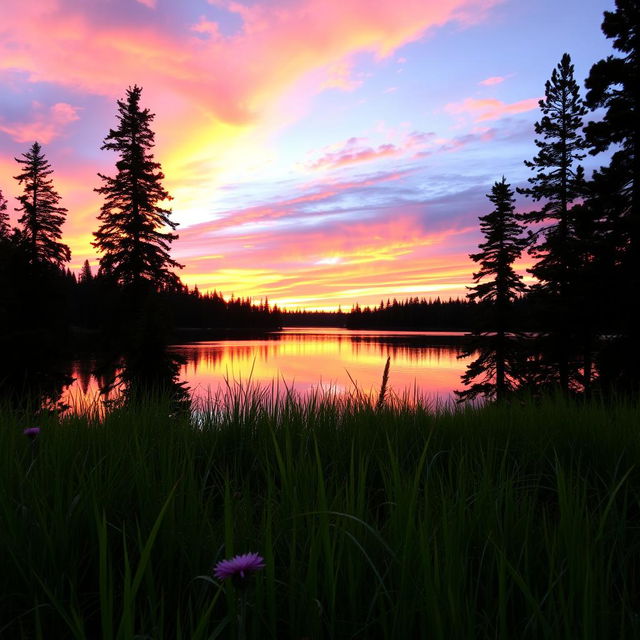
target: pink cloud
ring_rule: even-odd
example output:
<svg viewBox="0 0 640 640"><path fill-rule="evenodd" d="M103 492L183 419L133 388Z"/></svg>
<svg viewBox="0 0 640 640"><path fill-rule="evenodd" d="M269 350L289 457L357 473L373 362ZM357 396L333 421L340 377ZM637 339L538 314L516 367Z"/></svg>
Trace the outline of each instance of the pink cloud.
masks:
<svg viewBox="0 0 640 640"><path fill-rule="evenodd" d="M485 79L479 82L478 84L485 86L492 86L503 83L506 79L506 77L498 76L493 76Z"/></svg>
<svg viewBox="0 0 640 640"><path fill-rule="evenodd" d="M18 142L32 142L36 141L47 144L56 138L62 135L67 125L79 119L78 108L66 103L60 102L55 104L48 108L35 101L32 105L32 113L27 121L9 123L0 118L0 130Z"/></svg>
<svg viewBox="0 0 640 640"><path fill-rule="evenodd" d="M439 138L434 133L414 132L407 135L397 144L387 143L376 146L366 146L367 138L351 138L336 150L328 150L318 158L307 165L310 169L339 169L343 167L390 158L405 157L412 160L447 153L454 153L474 144L494 140L500 132L493 128L477 127L469 133L453 138Z"/></svg>
<svg viewBox="0 0 640 640"><path fill-rule="evenodd" d="M338 152L326 154L310 165L312 169L329 168L337 168L358 163L367 162L383 158L397 156L402 153L402 149L393 144L387 143L374 148L370 147L366 148L344 149Z"/></svg>
<svg viewBox="0 0 640 640"><path fill-rule="evenodd" d="M499 100L491 98L487 99L467 98L463 102L450 103L445 106L445 111L452 114L457 114L469 115L473 117L475 122L500 119L505 116L530 111L538 107L540 98L532 98L523 100L509 104Z"/></svg>
<svg viewBox="0 0 640 640"><path fill-rule="evenodd" d="M434 134L418 132L409 134L398 144L386 143L375 146L362 146L366 139L360 138L352 138L346 141L342 147L336 151L329 151L308 165L313 169L334 169L356 164L374 161L386 158L402 156L410 152L417 153L424 149L425 145L433 139Z"/></svg>

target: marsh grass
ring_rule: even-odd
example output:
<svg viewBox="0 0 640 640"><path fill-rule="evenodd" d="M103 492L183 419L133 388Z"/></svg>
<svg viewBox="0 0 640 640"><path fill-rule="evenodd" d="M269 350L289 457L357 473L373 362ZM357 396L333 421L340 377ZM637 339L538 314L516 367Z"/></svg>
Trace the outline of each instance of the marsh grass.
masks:
<svg viewBox="0 0 640 640"><path fill-rule="evenodd" d="M248 551L260 552L267 568L256 576L250 591L247 635L251 638L537 638L636 638L640 636L640 412L636 404L576 404L552 398L536 404L453 408L388 395L379 407L372 398L319 393L305 399L250 385L218 394L191 413L172 415L168 403L153 396L135 406L41 419L38 425L7 408L0 413L0 638L204 639L234 637L236 597L213 580L212 568L219 559ZM28 426L41 426L36 450L21 431Z"/></svg>

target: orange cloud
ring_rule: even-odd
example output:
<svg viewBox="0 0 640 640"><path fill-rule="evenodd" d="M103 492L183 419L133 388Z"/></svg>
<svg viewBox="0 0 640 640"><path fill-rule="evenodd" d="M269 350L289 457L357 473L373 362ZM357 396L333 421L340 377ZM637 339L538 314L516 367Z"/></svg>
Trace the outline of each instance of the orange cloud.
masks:
<svg viewBox="0 0 640 640"><path fill-rule="evenodd" d="M532 98L523 100L509 104L499 100L491 98L486 99L466 98L463 102L450 103L445 106L445 111L452 114L467 114L472 116L476 122L499 119L505 116L529 111L538 108L540 98Z"/></svg>
<svg viewBox="0 0 640 640"><path fill-rule="evenodd" d="M30 120L23 122L8 123L0 118L0 130L18 142L32 142L36 141L47 144L61 135L69 124L79 119L78 108L66 103L60 102L47 108L35 101L32 105L33 113Z"/></svg>

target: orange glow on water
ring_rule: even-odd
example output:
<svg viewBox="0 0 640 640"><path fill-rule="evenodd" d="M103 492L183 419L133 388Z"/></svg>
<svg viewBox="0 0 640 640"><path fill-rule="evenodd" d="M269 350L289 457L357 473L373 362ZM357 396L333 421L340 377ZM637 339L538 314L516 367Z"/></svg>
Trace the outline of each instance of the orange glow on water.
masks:
<svg viewBox="0 0 640 640"><path fill-rule="evenodd" d="M470 358L457 358L462 351L460 345L446 344L441 333L425 332L352 331L335 328L289 328L260 339L207 341L174 346L171 350L185 359L186 363L181 367L180 378L187 383L194 399L204 401L229 385L252 383L266 388L275 383L282 394L290 388L303 395L323 390L339 393L353 393L357 389L366 395L378 393L387 356L391 358L389 382L390 392L399 396L416 391L431 400L448 401L453 398L453 390L462 388L460 378ZM73 373L78 379L66 394L76 400L83 397L89 401L98 397L97 379L87 375L88 366L81 372L77 363ZM455 340L462 333L448 333L448 338Z"/></svg>

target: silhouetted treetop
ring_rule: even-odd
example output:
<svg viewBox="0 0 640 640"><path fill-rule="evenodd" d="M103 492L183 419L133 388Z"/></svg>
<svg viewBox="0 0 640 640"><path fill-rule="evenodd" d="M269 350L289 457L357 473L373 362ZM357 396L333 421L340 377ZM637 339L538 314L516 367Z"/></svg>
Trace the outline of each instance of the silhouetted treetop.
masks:
<svg viewBox="0 0 640 640"><path fill-rule="evenodd" d="M94 190L105 197L98 219L101 223L93 244L101 253L99 272L126 287L154 289L178 287L181 281L171 269L183 267L169 256L170 243L179 236L165 229L175 229L178 224L170 219L171 211L160 204L172 198L162 185L163 174L151 151L154 146L154 133L150 127L155 115L140 107L141 87L135 86L128 88L125 100L118 100L118 127L109 131L101 148L117 152L116 173L115 177L98 174L104 185Z"/></svg>
<svg viewBox="0 0 640 640"><path fill-rule="evenodd" d="M480 263L480 270L473 274L474 286L470 287L469 299L495 303L501 305L509 303L526 289L521 275L515 272L512 265L520 256L526 244L526 240L522 238L523 229L514 212L514 193L504 177L501 181L495 183L487 197L494 205L493 211L479 218L481 230L485 237L485 241L479 245L480 252L469 255L473 261ZM491 281L480 282L487 277L494 277Z"/></svg>
<svg viewBox="0 0 640 640"><path fill-rule="evenodd" d="M51 176L53 171L38 142L34 142L28 152L15 159L24 170L14 178L23 186L23 194L17 198L22 206L15 210L23 213L17 222L22 225L21 234L31 264L45 264L59 267L70 260L71 253L69 247L60 241L62 234L61 228L66 218L67 209L59 205L61 198L54 188Z"/></svg>
<svg viewBox="0 0 640 640"><path fill-rule="evenodd" d="M584 175L583 168L575 163L585 157L586 143L582 134L583 118L588 112L579 94L579 87L574 78L574 70L569 54L565 53L545 85L545 98L538 103L543 116L535 125L535 133L540 138L534 139L539 151L532 161L525 161L526 165L537 173L528 180L532 187L518 189L519 192L530 197L535 201L544 201L542 208L525 216L528 221L538 222L549 219L565 220L568 204L584 193Z"/></svg>

